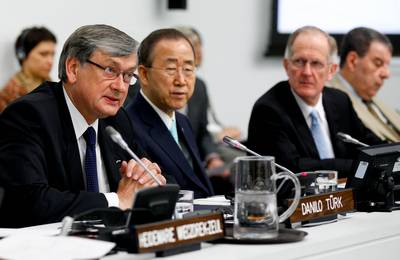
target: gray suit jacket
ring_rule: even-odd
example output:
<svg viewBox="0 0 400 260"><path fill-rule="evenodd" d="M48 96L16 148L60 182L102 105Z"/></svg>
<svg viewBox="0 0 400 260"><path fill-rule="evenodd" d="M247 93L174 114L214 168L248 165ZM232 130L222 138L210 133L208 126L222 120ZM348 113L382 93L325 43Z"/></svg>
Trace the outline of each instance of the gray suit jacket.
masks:
<svg viewBox="0 0 400 260"><path fill-rule="evenodd" d="M336 74L333 79L329 82L328 86L330 86L343 91L343 92L347 93L351 100L354 108L358 116L366 127L383 140L394 142L400 141L393 133L389 130L387 125L373 115L368 109L359 97L349 90L339 77ZM398 131L400 131L400 115L396 113L393 109L385 105L383 102L376 98L373 98L372 101L381 111L396 129Z"/></svg>

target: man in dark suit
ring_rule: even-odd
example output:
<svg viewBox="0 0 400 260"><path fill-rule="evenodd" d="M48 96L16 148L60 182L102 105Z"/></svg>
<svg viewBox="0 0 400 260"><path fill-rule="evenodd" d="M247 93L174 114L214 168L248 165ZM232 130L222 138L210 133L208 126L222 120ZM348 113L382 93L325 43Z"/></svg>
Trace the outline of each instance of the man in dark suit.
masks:
<svg viewBox="0 0 400 260"><path fill-rule="evenodd" d="M278 83L257 100L253 108L249 124L248 135L249 147L261 154L275 156L277 162L295 172L313 170L337 170L340 177L346 177L353 173L353 161L357 156L356 147L344 143L337 139L337 132L344 132L368 144L375 144L380 143L379 138L363 125L357 116L347 95L340 91L324 87L325 82L331 79L337 66L333 61L335 53L334 45L330 36L316 27L303 27L295 31L289 38L283 64L289 80Z"/></svg>
<svg viewBox="0 0 400 260"><path fill-rule="evenodd" d="M193 190L195 198L213 195L213 190L204 169L192 131L189 121L185 116L176 111L184 106L192 95L195 79L195 68L193 47L186 37L178 31L173 29L161 29L153 32L142 41L139 50L139 65L138 70L141 89L127 109L128 113L132 120L133 127L138 137L138 141L146 151L160 166L167 178L172 179L178 183L182 189Z"/></svg>
<svg viewBox="0 0 400 260"><path fill-rule="evenodd" d="M48 223L60 221L66 215L74 215L93 208L102 208L114 206L126 209L132 206L135 190L155 184L136 162L129 160L129 156L112 141L105 131L105 127L110 125L119 131L129 144L140 156L144 154L134 142L134 137L129 118L124 110L120 110L126 96L129 84L134 76L134 72L137 66L136 50L137 42L129 36L113 27L105 25L90 25L79 28L67 39L60 58L59 69L60 83L45 82L31 93L21 98L7 108L0 117L0 183L5 189L5 195L0 214L0 225L16 227ZM165 183L165 178L161 176L159 167L146 159L141 160L156 173L160 182Z"/></svg>

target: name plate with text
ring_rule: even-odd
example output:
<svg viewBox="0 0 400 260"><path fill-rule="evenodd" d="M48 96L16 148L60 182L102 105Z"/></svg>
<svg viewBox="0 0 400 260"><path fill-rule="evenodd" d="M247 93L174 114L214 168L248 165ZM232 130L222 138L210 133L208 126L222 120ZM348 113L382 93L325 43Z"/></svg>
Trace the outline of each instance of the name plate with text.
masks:
<svg viewBox="0 0 400 260"><path fill-rule="evenodd" d="M350 211L354 209L354 205L353 189L344 189L344 190L314 195L302 197L295 211L290 218L290 222L292 223L310 220L345 212ZM294 200L289 200L289 206L293 201Z"/></svg>
<svg viewBox="0 0 400 260"><path fill-rule="evenodd" d="M160 251L181 246L192 244L224 237L225 233L224 228L224 219L222 213L211 213L209 214L201 215L188 218L146 224L138 225L134 227L137 244L137 253L143 253Z"/></svg>

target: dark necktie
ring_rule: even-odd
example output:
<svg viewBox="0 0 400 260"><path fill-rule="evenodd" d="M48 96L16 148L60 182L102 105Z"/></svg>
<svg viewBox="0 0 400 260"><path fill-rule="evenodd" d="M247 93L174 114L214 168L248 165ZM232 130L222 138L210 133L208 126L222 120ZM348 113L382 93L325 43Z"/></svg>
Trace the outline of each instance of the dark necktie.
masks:
<svg viewBox="0 0 400 260"><path fill-rule="evenodd" d="M86 180L86 185L87 191L92 192L97 192L99 191L97 174L96 157L96 135L95 131L93 127L89 127L85 132L83 135L86 142L86 152L84 168L85 168Z"/></svg>

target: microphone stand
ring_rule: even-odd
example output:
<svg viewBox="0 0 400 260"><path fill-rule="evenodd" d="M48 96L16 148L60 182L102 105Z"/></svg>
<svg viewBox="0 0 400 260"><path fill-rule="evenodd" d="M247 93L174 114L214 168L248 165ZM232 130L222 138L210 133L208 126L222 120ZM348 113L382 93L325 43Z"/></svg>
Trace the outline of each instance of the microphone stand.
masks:
<svg viewBox="0 0 400 260"><path fill-rule="evenodd" d="M247 152L258 157L262 157L263 156L259 154L254 151L249 149L249 148L242 144L238 141L228 136L224 136L223 139L223 141L231 147L232 147L238 150ZM291 171L287 168L278 164L279 163L274 162L274 165L278 168L284 171L286 171L293 174L294 175L298 176L298 174L296 174ZM281 189L283 185L287 180L287 178L285 177L278 187L277 190L278 193L280 189Z"/></svg>

